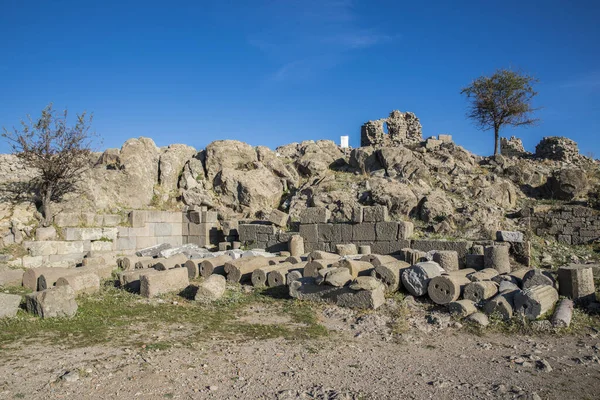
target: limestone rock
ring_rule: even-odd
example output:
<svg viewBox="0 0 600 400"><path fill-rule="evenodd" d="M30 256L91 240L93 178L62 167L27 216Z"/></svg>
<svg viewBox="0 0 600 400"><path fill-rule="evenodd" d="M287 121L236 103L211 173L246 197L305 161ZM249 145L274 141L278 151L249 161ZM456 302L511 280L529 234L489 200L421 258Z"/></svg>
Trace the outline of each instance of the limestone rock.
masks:
<svg viewBox="0 0 600 400"><path fill-rule="evenodd" d="M169 191L176 190L178 185L179 178L187 161L197 153L196 149L190 146L182 144L171 144L160 154L159 163L159 182L162 187Z"/></svg>
<svg viewBox="0 0 600 400"><path fill-rule="evenodd" d="M226 280L224 276L220 275L211 275L203 282L199 286L195 296L195 301L209 302L217 300L221 298L225 292L226 288Z"/></svg>
<svg viewBox="0 0 600 400"><path fill-rule="evenodd" d="M19 295L8 294L4 293L0 293L0 319L4 318L15 317L19 308L21 300L21 296Z"/></svg>

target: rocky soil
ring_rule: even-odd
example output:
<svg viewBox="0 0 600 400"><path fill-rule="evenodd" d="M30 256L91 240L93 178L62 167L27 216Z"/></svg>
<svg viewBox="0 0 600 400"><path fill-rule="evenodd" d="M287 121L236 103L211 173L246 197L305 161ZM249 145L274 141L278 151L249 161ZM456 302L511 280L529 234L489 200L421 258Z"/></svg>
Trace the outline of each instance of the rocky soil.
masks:
<svg viewBox="0 0 600 400"><path fill-rule="evenodd" d="M93 345L79 344L76 336L65 338L58 343L49 336L3 344L0 354L0 398L56 399L63 398L102 399L108 398L181 399L209 398L220 399L425 399L483 398L520 399L597 399L600 379L600 336L595 324L583 326L576 332L544 332L542 323L535 331L510 333L493 330L483 330L454 321L447 315L415 303L409 299L399 303L389 298L383 312L367 313L327 306L315 306L319 324L327 328L328 336L309 339L279 337L235 340L191 333L194 327L187 324L164 324L149 330L133 325L122 332L129 340ZM274 303L252 303L238 314L238 323L265 326L303 328Z"/></svg>

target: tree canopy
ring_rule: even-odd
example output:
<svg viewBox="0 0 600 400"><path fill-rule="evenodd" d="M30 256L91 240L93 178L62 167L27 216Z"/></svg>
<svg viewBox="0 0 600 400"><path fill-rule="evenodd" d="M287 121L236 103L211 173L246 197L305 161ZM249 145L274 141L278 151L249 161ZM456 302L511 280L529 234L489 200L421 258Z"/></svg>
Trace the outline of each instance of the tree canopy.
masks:
<svg viewBox="0 0 600 400"><path fill-rule="evenodd" d="M90 165L89 161L92 139L95 135L91 131L92 115L88 117L85 112L77 116L77 120L74 126L67 126L68 113L66 109L62 114L58 114L53 110L53 106L50 104L42 110L42 116L35 121L28 115L26 120L22 120L20 129L14 128L10 130L3 128L2 136L7 139L13 151L23 162L26 166L36 171L36 175L31 184L38 195L45 224L49 223L52 217L49 207L52 201L60 201L65 194L74 192L83 173Z"/></svg>
<svg viewBox="0 0 600 400"><path fill-rule="evenodd" d="M538 94L532 86L539 81L532 76L506 69L500 69L490 76L482 76L476 79L468 86L461 89L461 94L465 94L470 103L467 117L473 120L480 130L494 130L494 156L498 153L499 130L506 125L514 126L525 126L535 124L538 120L533 117L533 112L537 110L531 106L531 100Z"/></svg>

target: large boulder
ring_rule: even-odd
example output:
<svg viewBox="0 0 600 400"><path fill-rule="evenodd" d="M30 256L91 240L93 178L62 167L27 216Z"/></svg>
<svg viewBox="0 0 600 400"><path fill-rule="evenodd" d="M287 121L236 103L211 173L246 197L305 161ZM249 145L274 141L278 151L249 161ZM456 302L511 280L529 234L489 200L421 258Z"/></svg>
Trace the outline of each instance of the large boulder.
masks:
<svg viewBox="0 0 600 400"><path fill-rule="evenodd" d="M568 168L556 171L548 180L546 185L548 197L561 200L572 200L583 194L585 194L588 186L588 181L586 173L584 170L575 168Z"/></svg>
<svg viewBox="0 0 600 400"><path fill-rule="evenodd" d="M367 173L379 170L383 168L378 158L377 150L371 146L356 148L351 151L349 162L350 166L362 173Z"/></svg>
<svg viewBox="0 0 600 400"><path fill-rule="evenodd" d="M397 176L403 178L412 180L424 177L428 175L428 170L424 163L409 149L405 147L385 147L377 151L379 161L386 171L388 175L393 177Z"/></svg>
<svg viewBox="0 0 600 400"><path fill-rule="evenodd" d="M259 163L257 168L248 171L244 171L228 168L224 168L215 178L215 191L220 197L222 204L231 208L238 212L242 212L249 215L254 215L259 211L263 211L270 210L278 206L283 194L283 186L280 179L273 175L273 173Z"/></svg>
<svg viewBox="0 0 600 400"><path fill-rule="evenodd" d="M169 145L160 155L159 162L159 182L162 187L168 191L172 191L177 189L179 177L187 160L194 156L197 152L195 148L182 144Z"/></svg>
<svg viewBox="0 0 600 400"><path fill-rule="evenodd" d="M206 156L205 163L207 176L209 182L214 182L215 178L219 172L225 169L242 171L246 171L254 168L254 164L258 161L257 154L251 145L239 141L231 140L221 140L210 143L205 150Z"/></svg>
<svg viewBox="0 0 600 400"><path fill-rule="evenodd" d="M154 186L158 183L159 169L159 158L160 150L151 139L142 137L138 139L130 139L125 142L118 155L119 163L119 168L115 168L110 164L99 164L87 172L82 182L84 196L95 209L107 209L118 206L129 208L144 208L150 204L154 194ZM72 201L76 203L82 201L82 196L74 196ZM72 208L66 205L65 208Z"/></svg>
<svg viewBox="0 0 600 400"><path fill-rule="evenodd" d="M435 190L420 201L418 211L419 217L422 221L430 223L433 222L441 222L449 217L453 216L454 207L443 191L439 190Z"/></svg>
<svg viewBox="0 0 600 400"><path fill-rule="evenodd" d="M295 168L292 165L292 160L286 157L283 157L264 146L257 146L256 150L258 161L264 165L268 169L276 176L285 180L287 184L288 188L294 188L298 186L299 182L299 175Z"/></svg>
<svg viewBox="0 0 600 400"><path fill-rule="evenodd" d="M42 318L63 317L72 317L77 313L78 306L75 300L75 292L71 286L67 285L63 286L59 286L36 292L26 295L26 303L27 311Z"/></svg>
<svg viewBox="0 0 600 400"><path fill-rule="evenodd" d="M373 201L379 204L386 205L391 215L395 217L406 216L413 211L418 204L418 199L410 186L393 179L387 178L372 178L368 181L371 188L371 194Z"/></svg>
<svg viewBox="0 0 600 400"><path fill-rule="evenodd" d="M329 172L331 166L337 161L343 157L343 153L333 141L321 140L316 142L311 141L303 142L300 144L298 149L301 155L296 161L295 164L300 174L307 177L320 176Z"/></svg>

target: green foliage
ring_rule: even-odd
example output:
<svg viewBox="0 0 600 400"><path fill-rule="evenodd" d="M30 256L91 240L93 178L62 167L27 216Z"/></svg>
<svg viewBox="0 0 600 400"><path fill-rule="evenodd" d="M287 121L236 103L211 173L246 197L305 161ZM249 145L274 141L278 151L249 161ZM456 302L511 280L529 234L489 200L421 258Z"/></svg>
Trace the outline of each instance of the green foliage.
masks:
<svg viewBox="0 0 600 400"><path fill-rule="evenodd" d="M461 91L470 102L467 116L474 121L478 128L482 130L494 130L495 137L494 156L498 153L499 130L506 125L515 126L533 125L537 120L531 116L536 109L532 108L531 101L538 93L532 87L538 80L529 75L505 69L500 69L490 76L482 76L476 79L468 86L464 87Z"/></svg>

